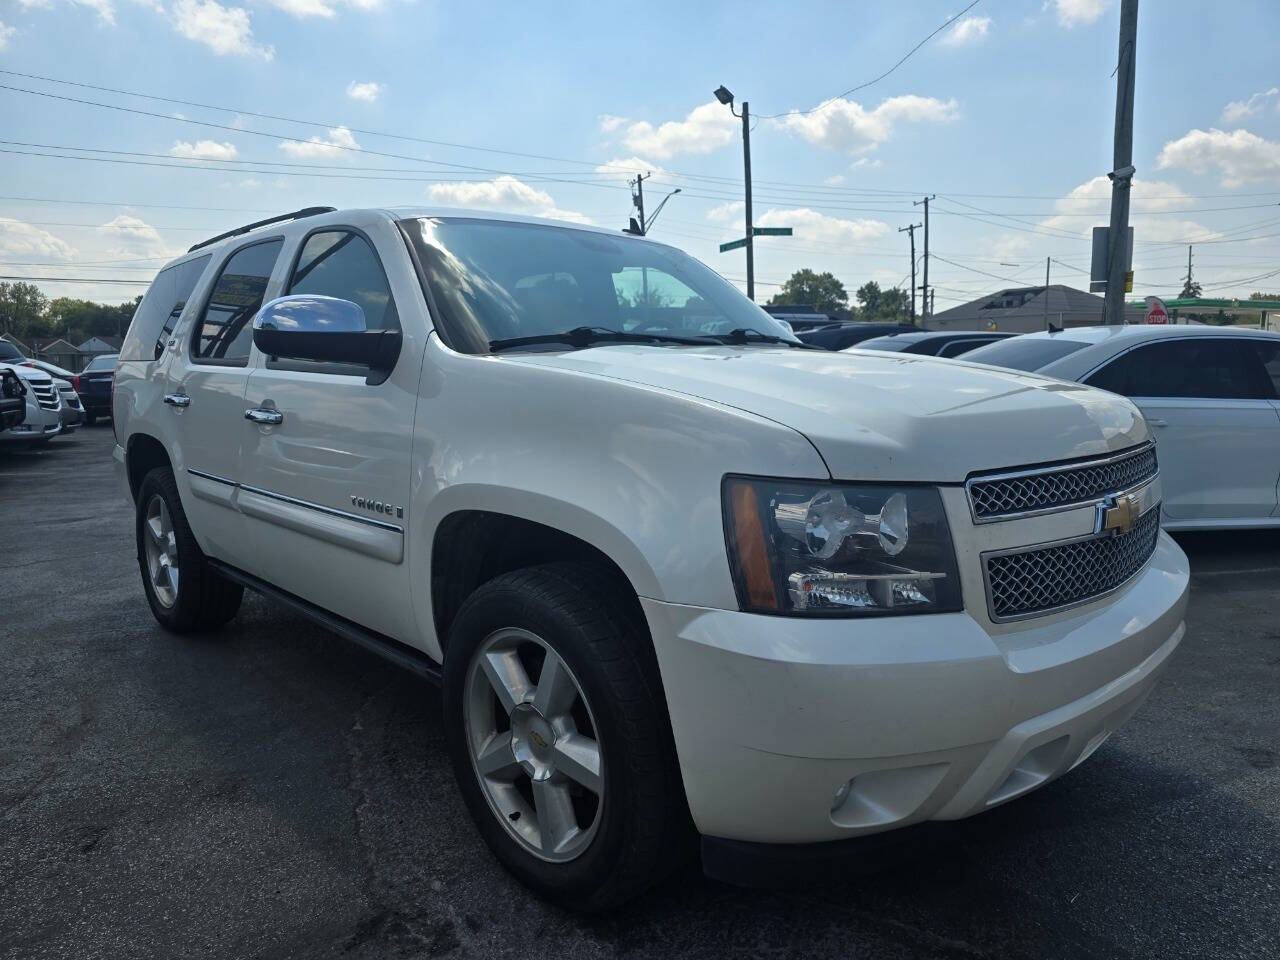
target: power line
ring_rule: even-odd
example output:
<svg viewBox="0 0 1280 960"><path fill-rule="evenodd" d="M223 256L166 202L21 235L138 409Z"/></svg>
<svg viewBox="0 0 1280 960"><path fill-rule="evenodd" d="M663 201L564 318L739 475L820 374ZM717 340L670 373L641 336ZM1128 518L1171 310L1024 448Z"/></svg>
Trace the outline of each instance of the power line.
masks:
<svg viewBox="0 0 1280 960"><path fill-rule="evenodd" d="M149 286L152 280L126 280L94 278L53 277L4 275L0 275L0 280L10 280L34 282L58 282L104 284L117 284Z"/></svg>

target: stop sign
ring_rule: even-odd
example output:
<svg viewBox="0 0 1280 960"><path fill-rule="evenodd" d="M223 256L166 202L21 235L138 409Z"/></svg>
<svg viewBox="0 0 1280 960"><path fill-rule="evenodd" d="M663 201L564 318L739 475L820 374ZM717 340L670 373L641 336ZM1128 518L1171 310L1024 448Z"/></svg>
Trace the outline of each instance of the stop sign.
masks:
<svg viewBox="0 0 1280 960"><path fill-rule="evenodd" d="M1169 323L1169 316L1166 308L1164 304L1159 298L1153 297L1147 297L1146 301L1148 308L1146 319L1147 324L1163 325Z"/></svg>

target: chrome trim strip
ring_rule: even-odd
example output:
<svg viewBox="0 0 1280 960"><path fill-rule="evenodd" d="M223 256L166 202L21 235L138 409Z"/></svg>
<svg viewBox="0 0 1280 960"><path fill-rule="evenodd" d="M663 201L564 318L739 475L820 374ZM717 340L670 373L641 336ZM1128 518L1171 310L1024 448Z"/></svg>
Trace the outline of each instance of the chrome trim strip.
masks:
<svg viewBox="0 0 1280 960"><path fill-rule="evenodd" d="M354 521L358 519L335 512L321 511L288 498L275 496L242 486L237 495L237 507L244 515L285 529L393 564L400 564L404 557L404 535L398 528L387 529L382 526Z"/></svg>
<svg viewBox="0 0 1280 960"><path fill-rule="evenodd" d="M404 532L401 526L285 495L269 490L238 482L191 468L187 468L188 474L262 496L336 517L402 534Z"/></svg>
<svg viewBox="0 0 1280 960"><path fill-rule="evenodd" d="M1110 490L1091 499L1015 513L1005 513L979 518L976 513L972 491L973 484L1017 479L1102 466L1142 454L1156 447L1155 441L1149 440L1143 444L1106 457L1060 463L1056 465L997 473L979 474L966 479L964 486L972 521L976 525L1008 521L1068 511L1101 503L1108 496L1117 496L1137 489L1152 482L1160 476L1159 461L1155 473L1124 490Z"/></svg>
<svg viewBox="0 0 1280 960"><path fill-rule="evenodd" d="M989 564L990 559L1065 546L1083 541L1109 539L1111 535L1092 533L1066 539L985 552L980 555L988 617L995 623L1009 623L1046 616L1084 606L1111 595L1133 581L1145 570L1151 559L1151 555L1125 580L1104 591L1069 603L1021 614L998 616L994 614ZM1154 511L1158 513L1161 509L1161 502L1157 502L1146 510L1139 518L1139 523ZM1161 530L1157 524L1157 545Z"/></svg>
<svg viewBox="0 0 1280 960"><path fill-rule="evenodd" d="M326 514L332 516L399 533L403 533L403 528L397 525L307 501L287 496L279 493L245 484L238 484L241 490Z"/></svg>

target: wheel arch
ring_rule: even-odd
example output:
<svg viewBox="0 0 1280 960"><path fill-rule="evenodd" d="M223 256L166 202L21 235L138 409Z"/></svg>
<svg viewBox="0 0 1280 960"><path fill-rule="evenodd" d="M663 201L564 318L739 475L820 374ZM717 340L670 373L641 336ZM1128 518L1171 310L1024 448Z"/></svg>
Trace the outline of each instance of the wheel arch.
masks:
<svg viewBox="0 0 1280 960"><path fill-rule="evenodd" d="M144 433L134 433L128 438L125 450L125 460L130 490L135 503L144 477L152 470L158 467L172 468L172 462L162 442L152 435Z"/></svg>

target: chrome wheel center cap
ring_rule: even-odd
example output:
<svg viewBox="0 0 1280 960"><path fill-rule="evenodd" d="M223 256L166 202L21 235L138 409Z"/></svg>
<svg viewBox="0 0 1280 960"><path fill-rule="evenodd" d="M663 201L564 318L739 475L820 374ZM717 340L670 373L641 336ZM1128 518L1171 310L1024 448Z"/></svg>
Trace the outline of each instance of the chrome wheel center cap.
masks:
<svg viewBox="0 0 1280 960"><path fill-rule="evenodd" d="M515 757L533 780L547 780L555 773L554 748L557 736L551 725L530 703L516 705L511 714L511 746Z"/></svg>

